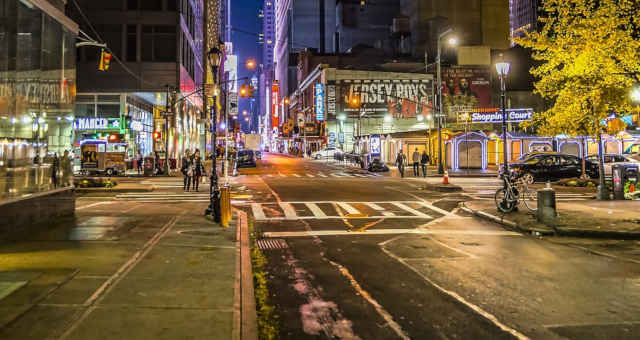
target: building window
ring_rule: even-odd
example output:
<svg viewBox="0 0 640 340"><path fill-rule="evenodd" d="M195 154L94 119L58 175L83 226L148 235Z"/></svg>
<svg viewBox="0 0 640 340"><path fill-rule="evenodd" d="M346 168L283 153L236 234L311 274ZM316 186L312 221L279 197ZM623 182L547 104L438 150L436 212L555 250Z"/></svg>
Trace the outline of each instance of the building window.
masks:
<svg viewBox="0 0 640 340"><path fill-rule="evenodd" d="M162 0L141 0L141 10L146 11L162 11Z"/></svg>
<svg viewBox="0 0 640 340"><path fill-rule="evenodd" d="M142 60L149 62L176 62L176 30L175 26L143 26L142 53Z"/></svg>
<svg viewBox="0 0 640 340"><path fill-rule="evenodd" d="M137 0L127 0L127 9L131 11L137 11L139 7L139 1Z"/></svg>
<svg viewBox="0 0 640 340"><path fill-rule="evenodd" d="M127 61L132 62L137 62L137 32L136 25L127 25Z"/></svg>

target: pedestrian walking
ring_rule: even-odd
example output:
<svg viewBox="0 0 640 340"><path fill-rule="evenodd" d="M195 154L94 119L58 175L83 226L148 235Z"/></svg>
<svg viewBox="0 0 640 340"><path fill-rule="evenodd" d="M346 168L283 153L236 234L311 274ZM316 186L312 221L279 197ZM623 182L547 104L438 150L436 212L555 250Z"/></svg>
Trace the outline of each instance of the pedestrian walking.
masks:
<svg viewBox="0 0 640 340"><path fill-rule="evenodd" d="M198 192L198 189L201 178L206 174L206 171L202 162L199 149L196 149L192 159L193 175L193 187L194 191Z"/></svg>
<svg viewBox="0 0 640 340"><path fill-rule="evenodd" d="M69 155L69 151L65 150L61 161L62 179L62 185L64 186L68 186L72 185L71 180L73 174L72 165L72 160L70 156Z"/></svg>
<svg viewBox="0 0 640 340"><path fill-rule="evenodd" d="M421 160L420 161L422 169L423 177L426 178L427 174L427 168L429 161L430 163L430 158L426 152L426 150L423 150L423 152L421 156Z"/></svg>
<svg viewBox="0 0 640 340"><path fill-rule="evenodd" d="M51 170L52 170L51 176L54 188L58 188L58 172L60 168L59 157L58 159L57 153L54 153Z"/></svg>
<svg viewBox="0 0 640 340"><path fill-rule="evenodd" d="M138 174L138 175L142 174L143 170L143 157L139 150L136 156L136 166Z"/></svg>
<svg viewBox="0 0 640 340"><path fill-rule="evenodd" d="M419 165L421 157L420 152L419 154L418 148L416 148L412 155L413 174L415 178L420 176Z"/></svg>
<svg viewBox="0 0 640 340"><path fill-rule="evenodd" d="M396 163L402 179L403 177L404 179L404 169L406 161L406 157L402 152L402 150L399 150L398 155L397 153Z"/></svg>
<svg viewBox="0 0 640 340"><path fill-rule="evenodd" d="M184 179L184 183L183 190L188 191L190 190L191 182L191 178L193 174L193 170L191 165L191 157L190 150L187 149L183 158L182 157L181 172L183 173Z"/></svg>

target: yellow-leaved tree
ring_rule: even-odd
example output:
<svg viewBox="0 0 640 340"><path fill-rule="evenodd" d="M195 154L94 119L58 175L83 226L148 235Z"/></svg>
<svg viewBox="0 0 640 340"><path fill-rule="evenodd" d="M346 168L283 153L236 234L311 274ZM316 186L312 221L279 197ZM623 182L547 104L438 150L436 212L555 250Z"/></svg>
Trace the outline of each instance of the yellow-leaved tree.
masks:
<svg viewBox="0 0 640 340"><path fill-rule="evenodd" d="M572 136L592 136L599 140L601 198L609 194L605 191L601 135L605 126L601 123L611 114L627 114L637 109L631 103L629 94L632 87L638 80L640 69L640 1L636 0L542 0L540 21L541 29L522 38L514 39L516 43L531 49L533 59L539 63L529 71L536 79L534 92L546 99L551 105L549 109L535 114L532 122L541 134L548 135L566 134Z"/></svg>

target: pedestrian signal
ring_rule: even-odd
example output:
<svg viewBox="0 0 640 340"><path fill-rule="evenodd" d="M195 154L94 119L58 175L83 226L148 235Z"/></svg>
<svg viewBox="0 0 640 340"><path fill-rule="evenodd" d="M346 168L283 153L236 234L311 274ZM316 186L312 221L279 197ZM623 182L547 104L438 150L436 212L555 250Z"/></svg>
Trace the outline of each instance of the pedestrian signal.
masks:
<svg viewBox="0 0 640 340"><path fill-rule="evenodd" d="M110 63L112 56L112 54L104 51L103 49L101 52L101 56L100 60L99 69L101 71L106 71L109 69Z"/></svg>
<svg viewBox="0 0 640 340"><path fill-rule="evenodd" d="M153 133L153 139L156 140L156 141L161 139L161 133L157 131Z"/></svg>

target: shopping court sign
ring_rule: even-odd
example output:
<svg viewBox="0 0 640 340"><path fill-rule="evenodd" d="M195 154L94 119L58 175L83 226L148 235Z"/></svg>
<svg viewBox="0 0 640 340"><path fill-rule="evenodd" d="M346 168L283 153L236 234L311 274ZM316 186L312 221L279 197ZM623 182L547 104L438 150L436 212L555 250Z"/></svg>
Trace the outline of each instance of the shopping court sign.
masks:
<svg viewBox="0 0 640 340"><path fill-rule="evenodd" d="M490 110L484 109L480 112L481 111L472 112L468 113L470 123L503 123L503 117L502 110L495 108L497 109ZM507 109L506 112L507 116L506 121L511 123L516 122L522 122L531 120L533 115L533 109L529 108L522 109Z"/></svg>

